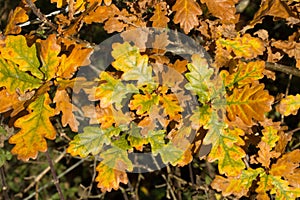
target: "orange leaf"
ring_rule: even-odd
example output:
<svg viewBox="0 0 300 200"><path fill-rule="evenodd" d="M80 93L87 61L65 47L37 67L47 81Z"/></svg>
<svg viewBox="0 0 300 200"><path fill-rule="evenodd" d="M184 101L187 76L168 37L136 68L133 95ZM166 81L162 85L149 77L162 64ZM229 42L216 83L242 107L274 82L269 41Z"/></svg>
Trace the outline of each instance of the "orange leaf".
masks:
<svg viewBox="0 0 300 200"><path fill-rule="evenodd" d="M202 15L202 11L200 8L200 7L195 1L191 0L176 0L176 2L172 9L176 13L173 20L175 24L180 23L180 27L183 29L186 34L190 32L190 30L199 25L198 15Z"/></svg>
<svg viewBox="0 0 300 200"><path fill-rule="evenodd" d="M90 62L89 58L92 52L92 50L91 48L87 48L83 45L77 44L75 42L74 47L69 55L63 54L61 57L61 62L58 69L57 76L61 77L62 78L71 78L78 69L80 66L84 66L89 64Z"/></svg>
<svg viewBox="0 0 300 200"><path fill-rule="evenodd" d="M236 116L238 116L242 119L245 124L249 125L253 124L252 119L253 118L262 122L265 118L265 113L271 110L271 105L273 102L274 98L268 94L268 91L263 90L264 86L263 84L253 86L247 85L241 89L234 88L232 96L231 94L227 99L227 107L226 109L228 113L228 118L233 121L235 120Z"/></svg>
<svg viewBox="0 0 300 200"><path fill-rule="evenodd" d="M158 4L156 4L154 14L150 19L153 23L152 27L165 28L167 27L167 23L170 21L168 17L166 16L168 11L162 8L166 8L165 2L161 2Z"/></svg>
<svg viewBox="0 0 300 200"><path fill-rule="evenodd" d="M19 100L18 97L17 93L12 93L14 94L9 93L6 89L2 89L0 92L0 97L1 101L0 108L0 113L2 113L8 111L12 109L17 109L15 110L21 111L23 108L24 110L23 105L24 101Z"/></svg>
<svg viewBox="0 0 300 200"><path fill-rule="evenodd" d="M233 23L237 23L239 19L239 15L234 14L236 13L236 11L235 4L239 2L239 0L201 0L201 3L206 3L207 6L210 12L216 17L220 18L222 22L226 24Z"/></svg>
<svg viewBox="0 0 300 200"><path fill-rule="evenodd" d="M72 131L77 132L79 123L76 119L73 113L74 110L78 110L78 108L71 103L70 100L69 96L65 90L57 90L57 91L53 100L54 103L56 103L56 106L55 113L58 114L61 112L62 112L62 124L64 127L68 125L69 125Z"/></svg>
<svg viewBox="0 0 300 200"><path fill-rule="evenodd" d="M41 70L45 75L45 80L49 80L55 77L58 67L60 60L58 56L61 50L60 45L57 44L57 42L55 34L51 34L53 35L49 35L46 40L40 40L36 41L40 44L40 56L42 64Z"/></svg>
<svg viewBox="0 0 300 200"><path fill-rule="evenodd" d="M19 34L21 31L21 27L17 25L17 24L25 22L29 19L28 15L26 14L26 10L24 8L20 7L16 7L16 8L11 14L10 12L8 23L5 29L5 30L4 34L6 35L15 34Z"/></svg>
<svg viewBox="0 0 300 200"><path fill-rule="evenodd" d="M45 138L53 140L56 136L56 131L51 122L49 118L55 115L54 109L52 109L49 105L51 101L47 92L45 94L38 96L37 99L28 106L27 110L29 114L24 116L15 121L15 126L21 128L21 129L18 133L14 135L9 139L9 143L16 144L11 151L13 154L17 154L19 159L27 161L31 158L36 158L39 151L44 152L47 150L47 143Z"/></svg>

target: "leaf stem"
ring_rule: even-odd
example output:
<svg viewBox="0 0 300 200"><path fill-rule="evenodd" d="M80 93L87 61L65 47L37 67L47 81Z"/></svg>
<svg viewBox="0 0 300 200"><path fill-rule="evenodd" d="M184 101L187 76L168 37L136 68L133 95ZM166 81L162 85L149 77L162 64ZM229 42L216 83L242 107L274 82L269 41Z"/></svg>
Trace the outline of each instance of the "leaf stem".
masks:
<svg viewBox="0 0 300 200"><path fill-rule="evenodd" d="M59 184L59 181L56 174L52 160L49 154L48 149L45 153L45 154L47 158L47 160L49 164L51 171L54 181L54 183L58 192L60 199L60 200L64 200L64 197Z"/></svg>

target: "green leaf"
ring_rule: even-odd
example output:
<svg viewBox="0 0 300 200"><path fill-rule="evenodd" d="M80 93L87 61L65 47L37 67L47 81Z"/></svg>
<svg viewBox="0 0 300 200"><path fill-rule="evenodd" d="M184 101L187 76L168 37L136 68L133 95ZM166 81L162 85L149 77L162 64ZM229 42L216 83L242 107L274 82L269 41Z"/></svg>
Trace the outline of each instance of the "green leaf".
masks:
<svg viewBox="0 0 300 200"><path fill-rule="evenodd" d="M26 40L26 39L23 35L19 35L17 36L7 36L5 40L5 47L0 50L3 57L4 58L11 61L18 65L20 70L25 72L28 71L33 75L39 79L43 79L44 75L43 74L39 69L40 65L37 55L36 45L34 44L30 47L28 47Z"/></svg>
<svg viewBox="0 0 300 200"><path fill-rule="evenodd" d="M138 115L141 115L145 113L149 113L153 105L158 105L159 101L159 99L157 95L155 94L144 94L146 95L140 94L135 94L130 102L129 106L132 110L136 110Z"/></svg>
<svg viewBox="0 0 300 200"><path fill-rule="evenodd" d="M100 100L101 107L104 108L109 106L115 103L118 110L122 107L122 100L127 97L128 94L137 93L138 93L138 89L133 85L132 84L128 84L124 85L120 79L116 79L108 73L103 71L100 75L100 81L106 81L97 87L96 86L94 96L90 95L89 98L92 99Z"/></svg>
<svg viewBox="0 0 300 200"><path fill-rule="evenodd" d="M106 129L102 129L98 127L95 127L89 126L84 128L84 132L77 135L75 137L69 144L67 151L69 153L73 156L79 155L81 157L86 157L90 154L95 155L99 154L104 144L110 144L111 142L111 137L114 136L118 136L120 132L120 128L111 127Z"/></svg>
<svg viewBox="0 0 300 200"><path fill-rule="evenodd" d="M210 153L208 156L208 160L211 162L218 160L218 167L220 174L225 174L228 176L236 176L241 173L245 166L244 162L243 162L242 158L246 156L245 152L240 146L244 146L244 141L239 137L244 135L244 131L240 129L236 128L232 130L228 129L221 129L217 128L218 133L212 133L209 140L212 140L212 148Z"/></svg>
<svg viewBox="0 0 300 200"><path fill-rule="evenodd" d="M100 163L96 168L98 175L95 180L98 182L98 187L101 188L102 192L109 191L113 189L117 190L119 188L119 184L122 183L127 184L128 182L126 171L131 171L133 170L133 166L131 161L129 160L127 151L126 151L122 148L119 146L112 145L112 147L101 153L100 156L103 160Z"/></svg>
<svg viewBox="0 0 300 200"><path fill-rule="evenodd" d="M11 160L12 156L12 154L8 151L5 150L1 148L0 151L0 167L2 167L5 163L7 160Z"/></svg>
<svg viewBox="0 0 300 200"><path fill-rule="evenodd" d="M143 145L148 143L147 139L141 135L141 128L140 128L134 123L132 123L132 124L128 132L127 133L129 134L128 139L129 143L130 141L130 146L133 147L138 150L141 151L143 150Z"/></svg>
<svg viewBox="0 0 300 200"><path fill-rule="evenodd" d="M47 149L47 143L46 138L52 140L56 138L56 131L51 122L49 118L55 116L55 110L49 106L51 100L47 92L41 95L40 95L28 106L27 110L29 114L19 118L15 122L14 126L22 129L18 133L14 135L9 139L9 143L16 144L11 151L13 154L17 154L19 159L26 161L30 158L36 158L39 151L44 153Z"/></svg>
<svg viewBox="0 0 300 200"><path fill-rule="evenodd" d="M149 131L148 136L147 134L147 139L151 146L152 152L155 157L161 150L164 147L165 143L164 139L165 137L165 130L159 130L157 131Z"/></svg>
<svg viewBox="0 0 300 200"><path fill-rule="evenodd" d="M40 87L42 85L42 81L34 77L27 73L20 70L14 63L9 61L5 61L0 54L0 87L4 86L12 93L16 92L17 87L20 91L20 92L24 93L28 90L36 89Z"/></svg>
<svg viewBox="0 0 300 200"><path fill-rule="evenodd" d="M192 63L188 63L188 68L190 72L186 73L185 75L189 82L185 86L185 88L195 93L199 98L198 100L202 103L207 103L210 98L210 88L213 87L213 86L210 79L213 74L213 69L208 67L207 61L199 55L195 53L192 57Z"/></svg>
<svg viewBox="0 0 300 200"><path fill-rule="evenodd" d="M114 43L112 47L113 47L112 55L115 59L115 60L112 64L114 68L120 71L125 72L126 72L138 66L138 62L141 57L141 56L137 47L136 46L132 46L127 42L126 42L122 44L118 43Z"/></svg>

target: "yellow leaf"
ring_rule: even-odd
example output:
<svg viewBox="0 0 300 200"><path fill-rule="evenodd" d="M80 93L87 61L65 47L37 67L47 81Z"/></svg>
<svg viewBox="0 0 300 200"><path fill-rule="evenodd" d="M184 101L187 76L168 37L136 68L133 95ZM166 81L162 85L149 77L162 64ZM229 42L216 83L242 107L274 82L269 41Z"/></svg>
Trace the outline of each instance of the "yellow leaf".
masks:
<svg viewBox="0 0 300 200"><path fill-rule="evenodd" d="M198 15L202 15L202 11L199 5L195 1L191 0L176 0L176 2L172 9L176 13L173 20L175 24L180 23L180 26L184 31L187 35L190 31L190 30L199 25Z"/></svg>
<svg viewBox="0 0 300 200"><path fill-rule="evenodd" d="M228 118L233 121L235 120L236 116L238 116L242 119L245 124L249 125L253 124L252 119L255 119L261 121L265 120L265 113L271 110L271 106L273 102L274 98L268 94L268 91L263 90L264 86L263 84L253 86L247 85L241 89L234 88L232 96L231 94L227 99L227 105L226 109L228 113Z"/></svg>
<svg viewBox="0 0 300 200"><path fill-rule="evenodd" d="M296 115L300 107L300 94L298 94L294 96L293 95L289 95L283 99L281 101L278 107L277 108L280 113L285 116L292 115L290 114Z"/></svg>
<svg viewBox="0 0 300 200"><path fill-rule="evenodd" d="M45 94L38 96L37 99L28 106L27 110L29 114L19 118L14 125L22 129L18 133L14 135L9 139L9 143L16 144L11 151L13 154L17 154L19 159L27 161L31 158L36 158L39 151L44 153L47 149L47 145L46 138L51 140L55 139L56 135L56 131L51 122L49 118L55 115L54 109L52 109L49 105L51 101L47 92Z"/></svg>
<svg viewBox="0 0 300 200"><path fill-rule="evenodd" d="M216 41L218 42L230 52L233 52L236 56L236 58L243 58L241 57L248 59L256 58L258 55L262 55L265 49L263 41L261 39L253 37L249 34L246 34L241 37L239 36L233 39L226 39L220 38Z"/></svg>
<svg viewBox="0 0 300 200"><path fill-rule="evenodd" d="M226 24L233 23L233 24L237 23L239 19L239 15L236 15L236 11L235 4L236 4L240 1L238 0L201 0L201 3L206 3L207 6L209 10L214 16L220 18L222 22L222 23Z"/></svg>
<svg viewBox="0 0 300 200"><path fill-rule="evenodd" d="M225 87L227 87L230 89L237 84L239 88L240 87L249 84L256 80L258 80L264 77L263 73L265 68L265 62L263 61L259 61L251 62L247 63L240 61L237 66L237 68L235 72L231 74L229 74L229 72L225 70L221 71L220 76L223 78Z"/></svg>

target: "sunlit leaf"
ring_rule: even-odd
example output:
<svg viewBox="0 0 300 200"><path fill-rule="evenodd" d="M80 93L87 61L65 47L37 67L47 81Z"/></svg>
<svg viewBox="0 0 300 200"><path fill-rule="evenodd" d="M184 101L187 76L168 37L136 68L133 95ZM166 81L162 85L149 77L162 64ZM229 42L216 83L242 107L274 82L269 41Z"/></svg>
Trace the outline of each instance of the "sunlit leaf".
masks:
<svg viewBox="0 0 300 200"><path fill-rule="evenodd" d="M176 0L176 2L172 9L176 13L173 20L175 24L180 23L180 27L183 29L186 34L190 32L190 30L199 25L198 15L202 15L202 11L199 5L195 1L191 0Z"/></svg>
<svg viewBox="0 0 300 200"><path fill-rule="evenodd" d="M230 52L233 52L236 56L237 58L241 58L241 57L249 59L255 58L259 55L262 55L265 49L263 41L261 39L253 37L249 34L244 34L243 37L239 36L233 39L227 39L219 38L216 43L219 43L224 47Z"/></svg>
<svg viewBox="0 0 300 200"><path fill-rule="evenodd" d="M256 62L251 62L247 63L241 62L238 63L237 68L235 72L231 74L229 74L229 72L225 70L221 71L220 76L223 78L225 87L231 88L236 85L240 87L253 82L253 81L258 80L264 77L263 73L265 68L265 62L261 61L254 61Z"/></svg>
<svg viewBox="0 0 300 200"><path fill-rule="evenodd" d="M72 131L77 132L78 130L79 123L75 117L75 116L73 113L74 110L79 110L70 102L70 98L68 94L65 90L58 90L55 95L53 102L56 103L56 106L55 110L56 114L62 113L62 123L63 127L67 127L65 126L69 125Z"/></svg>
<svg viewBox="0 0 300 200"><path fill-rule="evenodd" d="M274 98L268 94L268 91L263 90L264 86L262 83L258 85L252 86L247 85L241 89L234 88L232 96L231 94L227 99L227 105L226 109L228 113L228 118L231 120L235 120L235 117L238 116L242 119L245 124L250 125L252 124L252 119L255 119L261 121L265 120L265 113L271 110L271 105L273 102Z"/></svg>
<svg viewBox="0 0 300 200"><path fill-rule="evenodd" d="M155 94L144 94L146 95L139 94L135 94L130 102L129 106L132 110L136 110L138 115L141 115L145 113L149 113L151 110L152 106L156 105L159 103L159 99L157 95Z"/></svg>
<svg viewBox="0 0 300 200"><path fill-rule="evenodd" d="M89 154L96 155L100 153L104 144L110 144L111 142L111 137L115 135L116 136L118 136L121 130L118 128L111 127L106 129L102 129L98 127L97 127L88 126L84 128L84 132L77 135L74 138L69 144L67 151L69 153L73 156L79 155L79 156L83 158L88 156Z"/></svg>
<svg viewBox="0 0 300 200"><path fill-rule="evenodd" d="M243 196L247 196L247 194L253 182L259 175L259 174L263 172L262 168L253 169L249 168L250 169L244 170L242 171L241 175L240 175L236 177L231 177L225 178L221 176L216 176L216 177L211 184L212 187L217 190L221 192L223 196L228 196L233 194L235 196L239 198Z"/></svg>
<svg viewBox="0 0 300 200"><path fill-rule="evenodd" d="M116 190L119 188L119 184L122 183L127 184L128 182L128 178L126 172L127 171L131 171L133 170L133 166L130 160L129 160L127 151L117 146L112 146L112 147L100 154L100 156L103 160L100 163L96 168L98 175L95 180L98 182L98 188L100 188L102 192L109 191L113 190L112 189Z"/></svg>
<svg viewBox="0 0 300 200"><path fill-rule="evenodd" d="M154 14L150 19L153 23L153 25L151 26L156 27L163 28L167 27L167 23L170 21L168 17L165 15L167 15L167 11L162 9L164 2L160 2L159 4L156 4Z"/></svg>
<svg viewBox="0 0 300 200"><path fill-rule="evenodd" d="M290 114L296 115L300 107L300 94L296 94L298 95L289 95L283 99L281 101L278 107L278 111L283 115L285 116L292 115Z"/></svg>
<svg viewBox="0 0 300 200"><path fill-rule="evenodd" d="M87 48L83 45L77 44L75 44L73 49L72 50L69 55L64 54L61 56L61 60L60 64L58 68L57 75L58 76L62 78L71 78L78 69L80 66L84 66L89 64L90 62L89 58L92 52L92 50L91 48Z"/></svg>
<svg viewBox="0 0 300 200"><path fill-rule="evenodd" d="M19 159L26 161L32 158L36 158L39 151L44 153L47 149L47 144L46 139L54 140L56 136L56 131L51 122L49 118L55 115L54 109L49 106L49 104L51 101L48 94L46 93L40 96L39 95L35 101L31 103L27 109L30 114L24 116L17 119L14 125L17 127L21 128L21 130L10 138L9 141L10 143L15 145L11 151L13 154L17 154Z"/></svg>
<svg viewBox="0 0 300 200"><path fill-rule="evenodd" d="M217 160L218 160L218 167L220 174L225 174L228 176L236 176L240 174L245 167L245 165L242 159L246 155L244 151L240 146L244 145L244 141L239 137L244 135L244 132L240 129L236 128L233 130L227 129L223 130L219 130L219 133L215 132L213 137L217 139L210 139L213 141L212 146L211 152L208 156L208 160L211 162Z"/></svg>
<svg viewBox="0 0 300 200"><path fill-rule="evenodd" d="M238 22L239 18L239 17L236 13L235 3L236 4L240 1L236 0L201 0L201 3L206 3L207 6L210 12L216 17L220 18L223 23L232 23L234 24Z"/></svg>
<svg viewBox="0 0 300 200"><path fill-rule="evenodd" d="M56 37L53 33L52 35L49 35L46 40L39 40L37 41L39 45L40 49L40 56L42 64L41 69L41 70L45 75L45 80L49 80L53 78L55 78L56 73L58 69L58 67L60 60L58 56L58 55L60 52L60 45L58 45L56 41Z"/></svg>
<svg viewBox="0 0 300 200"><path fill-rule="evenodd" d="M39 69L40 65L37 55L36 45L35 44L30 47L28 47L25 36L19 35L17 36L7 36L5 40L6 45L4 48L0 48L1 55L6 59L18 65L20 70L24 72L29 71L30 71L31 74L40 79L43 79L44 75L43 74Z"/></svg>
<svg viewBox="0 0 300 200"><path fill-rule="evenodd" d="M190 72L186 73L185 75L189 82L185 86L185 88L193 92L197 95L198 95L199 100L201 103L205 103L209 100L210 96L210 87L214 87L213 86L210 79L213 74L213 69L208 67L207 61L203 58L201 58L199 54L194 54L192 57L192 63L188 63L188 68Z"/></svg>
<svg viewBox="0 0 300 200"><path fill-rule="evenodd" d="M4 34L6 35L13 34L19 34L21 31L21 27L17 25L17 24L26 22L29 18L27 14L25 9L19 6L15 8L15 9L9 16L8 22L6 26Z"/></svg>

